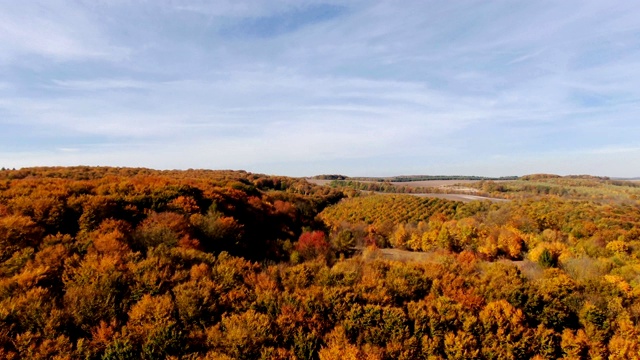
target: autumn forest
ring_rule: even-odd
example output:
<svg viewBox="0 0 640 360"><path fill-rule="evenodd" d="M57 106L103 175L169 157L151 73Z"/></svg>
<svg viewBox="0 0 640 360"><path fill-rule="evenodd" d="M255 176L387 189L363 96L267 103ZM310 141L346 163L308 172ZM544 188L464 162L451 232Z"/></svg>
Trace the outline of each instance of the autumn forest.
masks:
<svg viewBox="0 0 640 360"><path fill-rule="evenodd" d="M323 186L305 179L230 171L195 170L163 171L138 168L85 167L45 167L0 171L0 358L5 359L581 359L640 359L640 182L585 176L534 175L504 179L459 179L460 186L444 188L408 185L331 176ZM483 199L470 201L424 195L428 193L472 194Z"/></svg>

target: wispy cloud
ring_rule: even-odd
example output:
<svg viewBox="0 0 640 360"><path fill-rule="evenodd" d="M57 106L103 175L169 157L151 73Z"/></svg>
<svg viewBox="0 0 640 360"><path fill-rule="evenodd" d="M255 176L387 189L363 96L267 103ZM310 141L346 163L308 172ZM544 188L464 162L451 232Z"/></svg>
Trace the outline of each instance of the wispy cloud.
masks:
<svg viewBox="0 0 640 360"><path fill-rule="evenodd" d="M6 62L15 60L24 55L35 55L58 61L90 59L121 59L127 56L128 51L126 48L111 44L106 36L87 13L70 3L55 0L44 2L3 2L0 6L0 46L1 52L0 59Z"/></svg>
<svg viewBox="0 0 640 360"><path fill-rule="evenodd" d="M53 85L49 87L67 90L90 91L128 89L145 89L149 87L151 83L127 79L95 79L93 80L53 80Z"/></svg>
<svg viewBox="0 0 640 360"><path fill-rule="evenodd" d="M220 32L222 36L237 37L249 37L268 38L294 32L304 27L330 20L336 18L345 11L344 7L326 4L317 4L309 6L293 8L285 12L267 16L246 18L240 21L233 23L221 28Z"/></svg>

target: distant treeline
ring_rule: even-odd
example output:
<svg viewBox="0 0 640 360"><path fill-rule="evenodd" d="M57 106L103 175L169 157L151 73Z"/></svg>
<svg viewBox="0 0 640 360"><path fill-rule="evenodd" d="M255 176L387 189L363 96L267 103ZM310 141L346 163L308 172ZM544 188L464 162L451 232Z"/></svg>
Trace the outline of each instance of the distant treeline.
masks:
<svg viewBox="0 0 640 360"><path fill-rule="evenodd" d="M436 187L408 186L398 186L386 181L384 182L364 182L349 180L333 180L328 185L334 188L342 188L346 187L355 189L356 190L369 191L387 193L413 193L417 194L426 193L443 193L442 189Z"/></svg>
<svg viewBox="0 0 640 360"><path fill-rule="evenodd" d="M405 175L390 177L350 177L343 175L329 174L331 175L318 175L313 177L314 179L325 180L347 180L362 181L385 182L408 182L417 181L440 180L513 180L517 180L519 176L492 177L470 176L446 175Z"/></svg>

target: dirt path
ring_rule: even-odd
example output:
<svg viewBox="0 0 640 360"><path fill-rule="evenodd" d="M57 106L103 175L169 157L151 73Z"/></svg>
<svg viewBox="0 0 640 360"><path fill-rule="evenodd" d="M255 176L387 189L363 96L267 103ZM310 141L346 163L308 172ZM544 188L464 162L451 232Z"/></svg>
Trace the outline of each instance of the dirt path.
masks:
<svg viewBox="0 0 640 360"><path fill-rule="evenodd" d="M442 254L435 251L425 252L417 252L405 250L388 248L384 248L380 249L376 249L373 255L369 255L376 259L376 257L388 260L406 262L438 262L441 255ZM516 266L527 279L532 280L542 278L544 270L537 264L529 260L521 260L517 261L505 259L500 259L492 263L503 263Z"/></svg>
<svg viewBox="0 0 640 360"><path fill-rule="evenodd" d="M437 256L434 252L416 252L405 250L396 249L388 248L384 248L380 249L377 249L382 258L389 260L400 261L408 261L427 262L434 261Z"/></svg>
<svg viewBox="0 0 640 360"><path fill-rule="evenodd" d="M423 197L429 197L440 198L457 201L468 202L479 200L481 201L488 200L492 202L506 202L510 201L506 199L493 198L473 195L461 194L436 194L430 193L432 194L410 194L413 195Z"/></svg>
<svg viewBox="0 0 640 360"><path fill-rule="evenodd" d="M507 202L511 200L504 199L485 197L473 195L463 194L451 194L429 193L391 193L375 192L376 194L387 195L408 195L422 197L439 198L448 200L465 202L465 203L477 200L483 201L486 200L493 202Z"/></svg>

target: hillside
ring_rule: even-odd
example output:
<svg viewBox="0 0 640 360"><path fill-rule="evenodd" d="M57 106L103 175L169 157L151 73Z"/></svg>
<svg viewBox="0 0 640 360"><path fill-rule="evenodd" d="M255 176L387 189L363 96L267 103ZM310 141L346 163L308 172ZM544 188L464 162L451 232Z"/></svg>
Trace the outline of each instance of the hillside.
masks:
<svg viewBox="0 0 640 360"><path fill-rule="evenodd" d="M402 194L370 194L350 186L318 186L301 179L233 171L190 170L162 171L133 168L75 167L71 168L35 168L0 171L0 358L7 359L418 359L446 358L465 359L586 359L591 358L632 359L640 356L640 187L636 183L593 177L530 176L512 180L479 180L463 185L488 196L510 199L502 202L479 201L461 202Z"/></svg>

